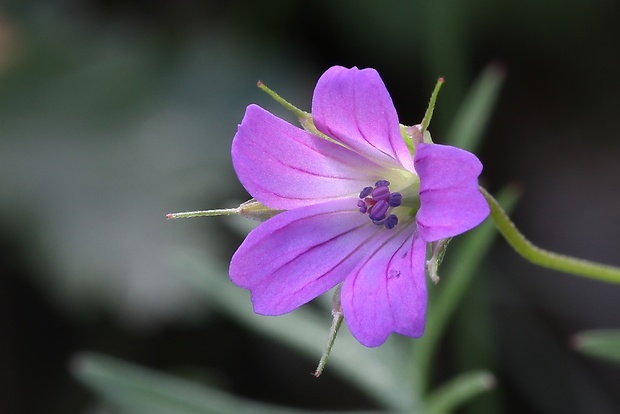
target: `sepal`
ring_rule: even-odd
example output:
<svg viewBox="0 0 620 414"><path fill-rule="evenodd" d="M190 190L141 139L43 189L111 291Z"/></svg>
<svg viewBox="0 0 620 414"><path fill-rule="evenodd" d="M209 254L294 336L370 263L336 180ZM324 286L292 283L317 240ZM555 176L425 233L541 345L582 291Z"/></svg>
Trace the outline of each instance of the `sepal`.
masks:
<svg viewBox="0 0 620 414"><path fill-rule="evenodd" d="M254 199L251 199L241 204L238 208L238 214L243 217L258 221L263 222L267 220L284 211L285 210L278 210L270 208L259 202Z"/></svg>
<svg viewBox="0 0 620 414"><path fill-rule="evenodd" d="M417 145L421 143L434 144L430 132L426 129L422 134L422 127L420 123L416 125L410 126L401 125L401 133L405 142L412 152Z"/></svg>
<svg viewBox="0 0 620 414"><path fill-rule="evenodd" d="M243 202L238 208L219 209L173 213L166 214L167 219L202 217L222 216L239 214L243 217L263 222L276 215L284 211L272 209L253 199Z"/></svg>
<svg viewBox="0 0 620 414"><path fill-rule="evenodd" d="M446 238L431 243L431 258L427 262L427 269L430 277L432 281L436 284L438 283L440 278L438 274L438 269L445 255L448 245L452 238Z"/></svg>

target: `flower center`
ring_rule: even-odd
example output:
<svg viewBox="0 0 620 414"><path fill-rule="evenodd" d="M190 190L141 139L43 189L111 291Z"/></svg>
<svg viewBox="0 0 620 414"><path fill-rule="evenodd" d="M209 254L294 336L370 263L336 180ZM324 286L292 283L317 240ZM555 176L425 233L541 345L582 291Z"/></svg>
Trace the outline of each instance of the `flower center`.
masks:
<svg viewBox="0 0 620 414"><path fill-rule="evenodd" d="M362 215L368 213L370 220L377 225L382 225L389 229L394 228L398 222L398 218L395 214L391 214L393 208L400 206L402 201L402 195L397 192L390 192L389 187L390 183L386 180L378 180L375 184L374 188L369 186L362 189L359 196L360 200L356 203Z"/></svg>

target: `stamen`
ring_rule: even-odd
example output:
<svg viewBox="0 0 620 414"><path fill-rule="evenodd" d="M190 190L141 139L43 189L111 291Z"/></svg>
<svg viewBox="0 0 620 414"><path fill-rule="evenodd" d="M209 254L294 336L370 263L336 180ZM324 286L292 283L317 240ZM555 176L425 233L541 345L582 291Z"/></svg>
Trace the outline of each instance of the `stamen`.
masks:
<svg viewBox="0 0 620 414"><path fill-rule="evenodd" d="M359 197L360 199L364 199L366 197L370 195L373 189L372 187L365 187L360 193Z"/></svg>
<svg viewBox="0 0 620 414"><path fill-rule="evenodd" d="M375 204L370 210L369 215L370 219L374 222L377 222L385 219L386 215L389 205L387 201L383 200L378 200Z"/></svg>
<svg viewBox="0 0 620 414"><path fill-rule="evenodd" d="M402 201L402 196L400 193L396 192L390 194L388 202L391 207L396 207L401 205Z"/></svg>
<svg viewBox="0 0 620 414"><path fill-rule="evenodd" d="M391 229L396 226L396 225L398 222L398 218L396 215L392 214L386 219L385 224L384 224L387 229Z"/></svg>
<svg viewBox="0 0 620 414"><path fill-rule="evenodd" d="M360 200L356 203L361 214L368 214L370 220L377 225L382 225L389 229L394 228L398 222L398 218L395 214L391 214L392 209L401 205L402 201L402 195L397 192L390 192L389 187L390 183L386 180L379 180L375 183L375 187L366 187L362 189L359 196Z"/></svg>
<svg viewBox="0 0 620 414"><path fill-rule="evenodd" d="M364 214L366 213L368 208L367 208L366 204L363 200L359 200L357 204L358 208L359 206L359 211Z"/></svg>
<svg viewBox="0 0 620 414"><path fill-rule="evenodd" d="M385 186L380 186L376 188L372 191L372 195L373 199L378 200L383 200L387 201L389 199L390 193L389 188Z"/></svg>

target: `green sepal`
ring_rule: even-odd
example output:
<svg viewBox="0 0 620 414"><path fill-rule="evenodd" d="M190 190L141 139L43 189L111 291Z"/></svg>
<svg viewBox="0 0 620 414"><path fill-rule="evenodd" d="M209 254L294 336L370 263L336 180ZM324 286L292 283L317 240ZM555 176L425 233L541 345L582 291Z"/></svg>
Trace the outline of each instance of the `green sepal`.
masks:
<svg viewBox="0 0 620 414"><path fill-rule="evenodd" d="M431 243L431 258L427 262L427 269L430 277L433 282L437 284L439 280L438 269L444 257L447 250L448 245L452 238L446 238Z"/></svg>
<svg viewBox="0 0 620 414"><path fill-rule="evenodd" d="M414 126L407 126L400 124L400 130L401 136L406 145L410 152L412 157L414 156L415 152L415 146L414 142L417 141L413 138L417 135L415 131L420 131Z"/></svg>
<svg viewBox="0 0 620 414"><path fill-rule="evenodd" d="M444 82L444 78L440 77L437 82L433 91L424 117L421 123L421 131L424 132L427 130L432 118L433 113L438 95L439 92Z"/></svg>
<svg viewBox="0 0 620 414"><path fill-rule="evenodd" d="M298 119L303 129L312 134L342 146L342 144L319 131L314 124L313 119L311 114L298 108L284 99L277 93L259 81L256 85L265 92L286 109L293 113Z"/></svg>
<svg viewBox="0 0 620 414"><path fill-rule="evenodd" d="M278 210L270 208L261 203L254 199L251 199L241 204L238 208L238 214L243 217L262 222L267 220L280 213L285 210Z"/></svg>
<svg viewBox="0 0 620 414"><path fill-rule="evenodd" d="M276 210L268 207L259 202L254 199L252 199L243 203L237 208L220 209L196 211L173 213L166 214L167 219L202 217L207 217L231 215L239 214L243 217L263 222L285 210Z"/></svg>

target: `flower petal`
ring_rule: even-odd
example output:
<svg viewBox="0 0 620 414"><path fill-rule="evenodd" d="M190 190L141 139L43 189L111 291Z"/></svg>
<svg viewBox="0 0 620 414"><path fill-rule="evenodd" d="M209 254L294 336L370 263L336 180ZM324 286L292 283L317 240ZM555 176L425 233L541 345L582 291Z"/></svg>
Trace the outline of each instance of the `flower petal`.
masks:
<svg viewBox="0 0 620 414"><path fill-rule="evenodd" d="M332 199L356 195L364 187L375 181L381 167L348 149L311 134L286 122L255 105L249 105L232 143L232 160L239 179L248 192L260 202L274 209L291 209Z"/></svg>
<svg viewBox="0 0 620 414"><path fill-rule="evenodd" d="M455 147L433 144L420 144L416 147L415 156L415 167L420 179L420 199L421 205L416 217L420 237L427 242L434 241L454 236L469 230L482 222L488 215L490 211L488 204L479 190L478 177L482 170L482 165L476 156L469 152Z"/></svg>
<svg viewBox="0 0 620 414"><path fill-rule="evenodd" d="M343 280L374 247L371 241L375 235L385 229L372 223L368 218L357 210L355 198L333 201L287 211L268 220L252 231L232 257L229 272L232 281L239 286L250 290L255 313L267 315L278 315L289 312L330 289Z"/></svg>
<svg viewBox="0 0 620 414"><path fill-rule="evenodd" d="M375 69L367 69L347 68L335 66L326 71L317 82L312 103L312 117L318 130L371 159L388 165L398 162L407 170L414 172L412 157L401 136L398 117L390 96L382 80Z"/></svg>
<svg viewBox="0 0 620 414"><path fill-rule="evenodd" d="M346 279L341 290L341 302L347 326L355 338L365 346L374 347L383 344L391 332L413 337L421 337L424 330L427 297L425 267L426 244L410 231L403 231L389 239L364 261L353 274Z"/></svg>

